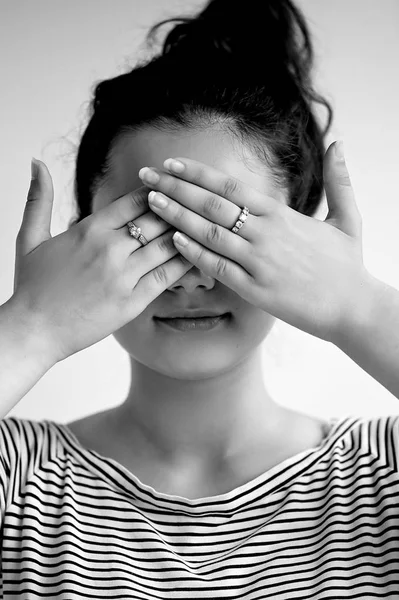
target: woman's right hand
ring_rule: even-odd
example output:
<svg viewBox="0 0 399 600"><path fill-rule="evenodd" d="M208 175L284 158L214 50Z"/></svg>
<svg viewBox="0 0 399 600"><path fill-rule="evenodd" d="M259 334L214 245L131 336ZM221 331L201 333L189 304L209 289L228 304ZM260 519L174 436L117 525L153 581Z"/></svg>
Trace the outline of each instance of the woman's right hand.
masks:
<svg viewBox="0 0 399 600"><path fill-rule="evenodd" d="M158 296L193 267L174 247L172 236L175 230L148 208L148 194L150 189L144 186L115 200L55 237L51 237L50 230L54 194L52 179L46 165L38 160L37 177L31 181L21 227L16 238L16 252L13 301L33 317L36 329L45 339L54 364L79 351L103 339L135 318ZM131 219L142 231L149 243L144 246L129 234L126 224Z"/></svg>

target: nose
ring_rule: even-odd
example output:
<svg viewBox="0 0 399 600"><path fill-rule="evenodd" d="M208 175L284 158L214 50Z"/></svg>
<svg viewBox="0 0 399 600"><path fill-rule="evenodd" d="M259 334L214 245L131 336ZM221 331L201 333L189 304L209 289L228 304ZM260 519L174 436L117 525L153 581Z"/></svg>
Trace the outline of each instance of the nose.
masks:
<svg viewBox="0 0 399 600"><path fill-rule="evenodd" d="M188 271L178 280L171 285L167 290L174 291L179 291L181 287L186 293L191 293L197 289L195 288L201 287L207 289L212 289L215 285L216 279L206 274L201 270L197 267L193 265L193 267Z"/></svg>

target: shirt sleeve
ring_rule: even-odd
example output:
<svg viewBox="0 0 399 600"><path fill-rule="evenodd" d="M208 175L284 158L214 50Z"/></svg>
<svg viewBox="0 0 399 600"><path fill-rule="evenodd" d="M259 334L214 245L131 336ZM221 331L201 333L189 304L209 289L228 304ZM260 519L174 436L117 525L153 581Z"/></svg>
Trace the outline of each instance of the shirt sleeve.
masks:
<svg viewBox="0 0 399 600"><path fill-rule="evenodd" d="M364 426L367 427L367 431L364 431L364 439L373 455L377 457L381 463L388 467L393 471L399 473L399 415L386 415L372 418L364 421Z"/></svg>
<svg viewBox="0 0 399 600"><path fill-rule="evenodd" d="M2 531L4 515L7 509L19 495L29 477L35 472L41 457L44 447L43 443L45 439L46 423L13 417L0 418L0 527Z"/></svg>

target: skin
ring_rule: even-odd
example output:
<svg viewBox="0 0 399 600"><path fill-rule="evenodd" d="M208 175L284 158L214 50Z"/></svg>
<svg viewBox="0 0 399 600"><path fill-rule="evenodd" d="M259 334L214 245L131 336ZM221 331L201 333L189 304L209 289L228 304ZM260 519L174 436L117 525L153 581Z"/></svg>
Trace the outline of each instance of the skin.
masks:
<svg viewBox="0 0 399 600"><path fill-rule="evenodd" d="M114 333L114 337L129 355L131 370L131 386L124 403L102 414L102 438L120 450L112 452L121 460L122 452L125 464L139 456L149 464L159 466L175 480L179 477L191 482L215 479L222 473L234 475L257 457L255 476L276 462L319 443L321 422L311 417L285 408L275 402L267 390L262 355L262 345L274 325L275 318L250 304L222 283L194 266L152 302L138 317ZM114 146L111 174L93 198L93 213L115 199L143 185L137 173L145 165L164 170L163 161L169 157L182 156L204 162L283 202L288 201L285 191L274 187L270 171L248 149L238 145L231 135L217 127L195 132L182 129L173 133L146 127L124 137ZM186 306L219 309L220 313L231 312L233 317L227 324L205 332L179 332L156 323L152 318Z"/></svg>

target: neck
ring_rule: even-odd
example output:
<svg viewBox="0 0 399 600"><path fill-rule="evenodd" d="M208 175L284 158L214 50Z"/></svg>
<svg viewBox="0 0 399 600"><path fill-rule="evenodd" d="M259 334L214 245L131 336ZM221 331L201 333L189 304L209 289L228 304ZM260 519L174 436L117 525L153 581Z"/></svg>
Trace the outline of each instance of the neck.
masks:
<svg viewBox="0 0 399 600"><path fill-rule="evenodd" d="M225 463L269 432L270 436L283 409L276 405L265 388L263 377L263 367L260 346L255 351L242 362L229 371L199 380L175 379L150 369L131 358L132 385L126 400L118 409L119 430L128 443L140 447L140 451L170 465L179 466L191 465L206 468L217 463Z"/></svg>

